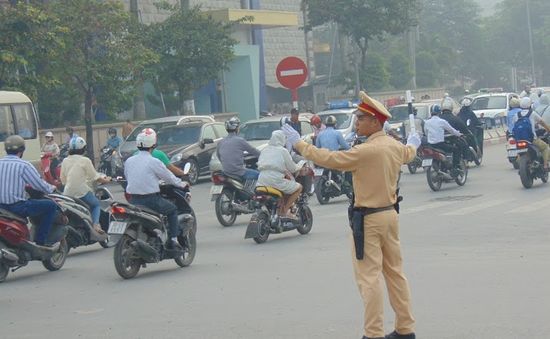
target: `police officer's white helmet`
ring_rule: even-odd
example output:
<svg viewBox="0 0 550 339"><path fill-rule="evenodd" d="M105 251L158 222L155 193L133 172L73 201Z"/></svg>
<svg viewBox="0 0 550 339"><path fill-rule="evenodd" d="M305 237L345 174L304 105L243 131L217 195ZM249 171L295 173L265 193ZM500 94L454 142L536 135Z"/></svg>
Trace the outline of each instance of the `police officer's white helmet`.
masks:
<svg viewBox="0 0 550 339"><path fill-rule="evenodd" d="M79 150L84 149L84 148L86 145L86 141L81 137L73 137L69 142L69 146L70 150Z"/></svg>
<svg viewBox="0 0 550 339"><path fill-rule="evenodd" d="M462 105L468 107L471 105L472 101L472 99L468 97L464 97L462 101Z"/></svg>
<svg viewBox="0 0 550 339"><path fill-rule="evenodd" d="M520 102L520 108L525 109L529 109L531 107L532 103L531 99L528 97L523 97Z"/></svg>
<svg viewBox="0 0 550 339"><path fill-rule="evenodd" d="M453 109L453 105L451 100L447 99L443 100L443 101L441 105L441 109L444 111L447 110L452 111Z"/></svg>
<svg viewBox="0 0 550 339"><path fill-rule="evenodd" d="M157 141L157 136L155 131L151 128L145 128L137 135L136 140L136 144L138 148L150 148L155 146Z"/></svg>
<svg viewBox="0 0 550 339"><path fill-rule="evenodd" d="M225 127L227 131L234 131L238 129L240 125L240 119L237 117L233 117L231 118L225 122Z"/></svg>

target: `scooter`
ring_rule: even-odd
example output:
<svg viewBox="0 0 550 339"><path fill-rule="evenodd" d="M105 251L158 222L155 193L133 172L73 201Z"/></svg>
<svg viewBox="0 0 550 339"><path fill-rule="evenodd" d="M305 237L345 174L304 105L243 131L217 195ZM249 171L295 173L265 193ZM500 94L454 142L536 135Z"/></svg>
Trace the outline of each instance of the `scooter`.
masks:
<svg viewBox="0 0 550 339"><path fill-rule="evenodd" d="M298 216L298 220L285 219L280 217L278 213L279 207L283 203L284 195L282 192L272 187L264 186L258 186L255 190L255 194L252 199L255 203L255 211L251 218L245 234L245 239L252 238L256 243L260 244L266 242L270 234L276 234L289 231L296 230L303 235L311 231L313 223L313 216L311 210L308 205L308 194L309 188L303 185L304 189L295 204L292 212ZM305 175L313 176L313 171L306 165L302 170ZM303 184L303 176L297 176L295 180Z"/></svg>
<svg viewBox="0 0 550 339"><path fill-rule="evenodd" d="M507 138L506 147L507 157L508 161L512 164L514 169L519 170L518 153L517 144L516 140L512 134L508 132L507 133Z"/></svg>
<svg viewBox="0 0 550 339"><path fill-rule="evenodd" d="M147 263L157 263L163 260L172 259L181 267L189 266L193 262L196 252L196 237L197 225L194 212L190 204L191 196L188 182L185 187L177 187L170 185L160 184L160 194L165 198L171 201L176 205L178 212L178 222L180 226L180 231L177 239L183 250L166 248L165 244L168 239L167 224L167 217L145 207L121 202L114 202L111 206L112 220L108 228L109 244L116 243L114 254L114 264L117 272L123 279L129 279L136 276L141 267L145 268ZM185 164L184 172L189 172L190 164Z"/></svg>
<svg viewBox="0 0 550 339"><path fill-rule="evenodd" d="M517 160L519 168L518 173L520 177L522 184L525 188L531 188L535 179L540 179L544 183L548 182L549 174L544 168L544 164L542 154L537 146L531 142L526 140L518 140L516 144L517 148L518 160ZM539 137L547 143L550 143L550 136L548 133L544 133ZM536 134L540 134L538 130Z"/></svg>
<svg viewBox="0 0 550 339"><path fill-rule="evenodd" d="M318 202L322 205L328 203L329 199L337 197L343 194L345 194L350 200L353 193L353 188L351 178L351 173L344 173L334 170L319 168L314 169L315 175L319 175L315 185L315 192Z"/></svg>
<svg viewBox="0 0 550 339"><path fill-rule="evenodd" d="M46 152L48 153L42 153L40 159L41 169L43 173L43 177L45 181L55 186L60 190L62 190L62 184L60 179L61 163L60 161L54 170L51 169L52 157L52 153Z"/></svg>
<svg viewBox="0 0 550 339"><path fill-rule="evenodd" d="M29 220L21 217L6 210L0 209L0 282L4 282L11 268L12 273L25 266L31 261L41 261L44 267L50 271L56 271L62 268L65 262L68 252L68 247L65 237L67 230L66 224L68 220L63 211L63 207L58 204L58 213L47 239L49 243L58 243L56 246L48 247L38 245L33 242L37 226L41 220L34 218L30 218L31 224L30 229L28 224ZM40 198L48 198L59 203L55 196L48 196L40 195Z"/></svg>
<svg viewBox="0 0 550 339"><path fill-rule="evenodd" d="M443 182L444 183L455 181L459 186L463 186L467 182L468 169L466 162L460 154L459 168L453 168L452 154L446 153L442 150L427 145L423 147L423 157L422 166L425 170L428 184L433 191L439 191ZM456 175L452 173L456 171Z"/></svg>

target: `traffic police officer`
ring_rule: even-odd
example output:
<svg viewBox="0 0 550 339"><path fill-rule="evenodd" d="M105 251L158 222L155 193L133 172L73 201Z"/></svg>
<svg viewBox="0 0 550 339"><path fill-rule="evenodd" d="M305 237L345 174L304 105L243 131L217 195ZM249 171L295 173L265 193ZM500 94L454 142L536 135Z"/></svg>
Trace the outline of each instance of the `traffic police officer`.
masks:
<svg viewBox="0 0 550 339"><path fill-rule="evenodd" d="M283 130L297 151L320 166L333 169L352 172L355 201L353 210L360 213L360 221L355 223L360 225L354 229L354 248L353 265L357 284L365 306L364 338L384 338L383 317L383 293L381 285L381 274L384 275L391 305L396 315L395 322L395 331L384 337L394 339L401 338L414 339L415 320L412 314L409 285L403 273L398 224L398 215L395 206L397 202L397 183L401 165L412 161L416 154L416 149L420 144L420 139L416 133L409 135L407 146L386 135L383 130L383 123L392 116L381 103L371 98L366 93L360 92L361 102L354 113L357 117L355 124L357 134L368 138L366 142L355 146L349 150L332 152L325 149L319 149L300 140L298 134L288 125L283 126ZM356 234L356 230L362 234L359 240Z"/></svg>

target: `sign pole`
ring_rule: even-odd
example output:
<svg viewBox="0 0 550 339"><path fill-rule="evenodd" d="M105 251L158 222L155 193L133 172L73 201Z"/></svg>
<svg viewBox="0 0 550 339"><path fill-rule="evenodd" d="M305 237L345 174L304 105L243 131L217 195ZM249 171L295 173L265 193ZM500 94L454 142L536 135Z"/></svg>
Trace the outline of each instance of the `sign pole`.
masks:
<svg viewBox="0 0 550 339"><path fill-rule="evenodd" d="M292 107L298 109L298 90L296 87L295 89L291 89Z"/></svg>

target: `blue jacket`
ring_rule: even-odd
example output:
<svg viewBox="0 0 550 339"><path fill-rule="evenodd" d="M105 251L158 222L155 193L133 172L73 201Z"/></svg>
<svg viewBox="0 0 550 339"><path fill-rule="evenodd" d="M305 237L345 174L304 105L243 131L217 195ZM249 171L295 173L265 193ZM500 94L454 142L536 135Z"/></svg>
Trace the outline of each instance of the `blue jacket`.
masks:
<svg viewBox="0 0 550 339"><path fill-rule="evenodd" d="M336 130L332 127L328 127L317 136L316 141L316 147L320 148L324 148L328 149L332 151L337 151L341 149L348 150L350 147L340 132Z"/></svg>
<svg viewBox="0 0 550 339"><path fill-rule="evenodd" d="M515 121L515 118L517 115L521 110L521 108L513 108L509 110L507 114L507 121L508 131L511 133L513 130L514 125Z"/></svg>

